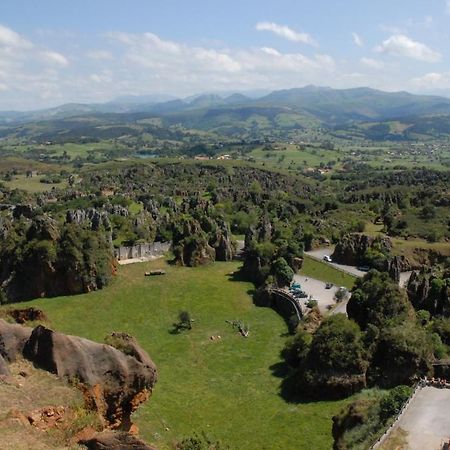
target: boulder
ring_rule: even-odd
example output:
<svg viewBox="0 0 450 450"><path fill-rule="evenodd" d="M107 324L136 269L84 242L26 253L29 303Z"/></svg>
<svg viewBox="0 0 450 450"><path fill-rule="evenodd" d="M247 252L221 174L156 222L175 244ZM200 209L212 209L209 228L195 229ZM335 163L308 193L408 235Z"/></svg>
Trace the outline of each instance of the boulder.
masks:
<svg viewBox="0 0 450 450"><path fill-rule="evenodd" d="M42 326L38 326L32 332L23 349L23 354L25 358L31 361L38 367L71 380L76 381L93 407L99 411L111 427L128 430L131 425L131 415L141 403L149 397L157 379L156 367L149 357L138 345L134 339L127 335L114 335L115 348L110 345L101 344L78 337L66 335L51 330Z"/></svg>
<svg viewBox="0 0 450 450"><path fill-rule="evenodd" d="M25 344L30 337L32 330L33 329L20 326L20 325L8 323L0 318L0 354L7 362L14 362L18 356L21 356Z"/></svg>
<svg viewBox="0 0 450 450"><path fill-rule="evenodd" d="M125 432L115 432L108 430L96 434L88 439L80 440L78 443L87 447L88 450L156 450L155 448L148 445L137 437Z"/></svg>
<svg viewBox="0 0 450 450"><path fill-rule="evenodd" d="M0 377L5 376L9 376L10 374L10 372L5 360L4 359L2 355L0 353Z"/></svg>

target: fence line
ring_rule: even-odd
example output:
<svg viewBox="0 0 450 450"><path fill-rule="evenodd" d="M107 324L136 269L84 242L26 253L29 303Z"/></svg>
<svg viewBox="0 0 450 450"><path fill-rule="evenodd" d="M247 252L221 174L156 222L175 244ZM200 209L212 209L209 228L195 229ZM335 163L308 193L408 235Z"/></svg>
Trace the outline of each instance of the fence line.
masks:
<svg viewBox="0 0 450 450"><path fill-rule="evenodd" d="M418 383L415 387L413 392L407 401L405 402L393 423L392 423L380 438L376 442L371 448L371 450L374 450L380 447L386 439L392 430L396 425L411 402L417 395L417 393L425 386L421 383Z"/></svg>

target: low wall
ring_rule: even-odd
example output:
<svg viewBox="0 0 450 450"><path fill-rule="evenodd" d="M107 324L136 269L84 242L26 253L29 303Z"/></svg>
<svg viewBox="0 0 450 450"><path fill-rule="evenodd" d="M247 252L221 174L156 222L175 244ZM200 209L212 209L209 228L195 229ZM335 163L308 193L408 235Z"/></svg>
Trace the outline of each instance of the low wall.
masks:
<svg viewBox="0 0 450 450"><path fill-rule="evenodd" d="M171 246L171 242L155 242L150 244L148 243L139 244L132 246L122 246L118 248L114 249L115 256L119 261L123 260L145 258L153 258L161 256L168 252Z"/></svg>

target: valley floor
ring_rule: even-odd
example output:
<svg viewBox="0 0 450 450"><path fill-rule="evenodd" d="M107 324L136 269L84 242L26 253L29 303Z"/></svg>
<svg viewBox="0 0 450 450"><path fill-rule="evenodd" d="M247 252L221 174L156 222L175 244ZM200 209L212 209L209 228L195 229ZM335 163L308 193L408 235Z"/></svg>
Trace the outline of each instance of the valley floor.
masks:
<svg viewBox="0 0 450 450"><path fill-rule="evenodd" d="M349 401L302 403L291 402L281 387L284 367L280 355L286 339L287 327L282 318L269 308L257 308L251 298L252 284L234 280L232 273L238 269L240 263L216 263L202 268L183 268L171 266L161 260L120 267L112 285L103 290L84 295L36 300L25 304L43 309L54 329L99 341L112 331L122 331L132 334L155 361L159 371L159 379L151 399L134 415L142 437L162 450L171 448L174 442L195 432L204 432L226 444L232 449L328 449L332 447L331 418ZM192 331L174 334L173 323L181 310L189 311L194 321ZM241 320L250 327L250 335L246 340L226 321ZM159 277L145 277L143 272L163 267L167 275ZM211 337L220 335L222 339L212 340Z"/></svg>

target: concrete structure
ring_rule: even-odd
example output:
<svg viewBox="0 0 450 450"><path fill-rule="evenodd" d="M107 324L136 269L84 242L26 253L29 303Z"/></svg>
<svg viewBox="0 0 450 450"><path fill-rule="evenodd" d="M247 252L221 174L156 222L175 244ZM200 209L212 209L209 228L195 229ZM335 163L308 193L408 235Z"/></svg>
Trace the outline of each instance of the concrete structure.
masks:
<svg viewBox="0 0 450 450"><path fill-rule="evenodd" d="M445 448L443 445L448 443L450 439L450 417L449 413L450 397L450 389L440 388L429 386L424 387L417 387L413 395L399 415L393 425L387 432L372 448L377 449L390 448L390 438L394 435L396 431L402 430L404 434L404 445L397 448L406 448L409 450L439 450Z"/></svg>
<svg viewBox="0 0 450 450"><path fill-rule="evenodd" d="M171 244L170 242L155 242L151 244L147 243L139 244L132 246L122 246L114 250L114 254L118 261L138 259L143 260L156 258L162 256L169 251Z"/></svg>

